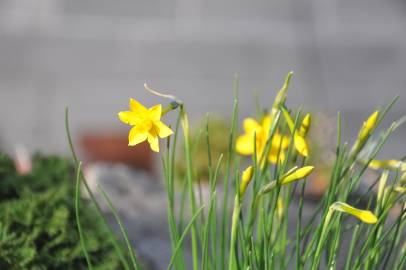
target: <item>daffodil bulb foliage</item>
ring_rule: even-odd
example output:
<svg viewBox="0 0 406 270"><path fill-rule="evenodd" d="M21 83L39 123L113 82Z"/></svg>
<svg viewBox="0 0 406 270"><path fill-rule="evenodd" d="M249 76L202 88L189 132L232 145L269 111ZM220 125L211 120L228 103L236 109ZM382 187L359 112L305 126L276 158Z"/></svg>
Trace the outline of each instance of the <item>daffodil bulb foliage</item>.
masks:
<svg viewBox="0 0 406 270"><path fill-rule="evenodd" d="M166 125L161 121L162 105L160 104L147 108L137 101L131 98L129 104L129 111L125 111L119 112L118 116L121 121L126 124L132 126L129 133L128 140L128 145L133 146L137 145L147 140L152 150L159 153L159 138L165 138L173 134L173 131Z"/></svg>

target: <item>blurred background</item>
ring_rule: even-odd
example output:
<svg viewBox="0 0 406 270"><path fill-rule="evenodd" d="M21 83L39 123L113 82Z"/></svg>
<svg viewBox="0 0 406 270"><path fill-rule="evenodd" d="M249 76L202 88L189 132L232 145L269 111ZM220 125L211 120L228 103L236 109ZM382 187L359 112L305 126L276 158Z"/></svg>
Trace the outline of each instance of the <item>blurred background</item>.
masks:
<svg viewBox="0 0 406 270"><path fill-rule="evenodd" d="M105 0L0 0L0 146L11 152L18 143L32 151L38 149L51 152L63 152L67 150L63 124L63 112L66 105L70 107L73 133L77 135L88 130L118 130L127 128L117 121L116 112L127 108L128 97L135 97L149 106L162 101L143 91L143 83L148 82L152 87L174 94L184 101L193 117L199 119L207 112L231 113L233 74L238 73L240 77L241 117L252 114L254 107L253 89L257 89L264 105L270 104L288 71L293 70L295 75L289 95L289 104L327 113L334 117L337 110L342 110L348 125L358 127L366 116L377 106L386 105L395 95L400 94L400 99L393 113L398 116L406 112L406 6L405 0L307 1L238 1L168 0L164 1L134 0L109 1ZM402 154L405 150L391 144L394 154ZM395 139L401 144L402 137Z"/></svg>
<svg viewBox="0 0 406 270"><path fill-rule="evenodd" d="M397 95L401 95L386 124L406 114L406 0L400 0L312 0L308 1L174 0L157 1L145 0L39 0L0 0L0 149L10 153L21 151L31 153L38 150L49 153L69 154L64 127L64 108L69 105L72 131L82 157L86 160L103 160L109 157L108 146L126 145L127 127L118 121L117 112L127 109L129 97L133 97L149 106L165 101L149 94L142 88L145 81L152 87L177 96L184 101L193 121L199 121L208 112L228 118L232 112L233 75L238 72L240 80L240 119L255 113L254 89L258 93L263 106L270 105L287 72L293 70L295 74L288 97L288 103L291 108L301 107L315 113L321 113L334 132L336 110L343 111L345 138L353 141L362 122L375 108L384 106ZM382 158L401 158L406 152L406 130L403 126L393 136L383 150ZM140 207L128 207L128 202L122 202L122 209L127 210L128 224L151 210ZM140 149L143 158L134 164L154 173L153 165L154 159L147 150ZM159 258L168 258L164 250L161 254L155 247L164 243L158 235L155 242L145 243L142 248ZM161 227L144 229L132 235L154 237ZM165 220L164 199L161 213L156 213L156 219Z"/></svg>

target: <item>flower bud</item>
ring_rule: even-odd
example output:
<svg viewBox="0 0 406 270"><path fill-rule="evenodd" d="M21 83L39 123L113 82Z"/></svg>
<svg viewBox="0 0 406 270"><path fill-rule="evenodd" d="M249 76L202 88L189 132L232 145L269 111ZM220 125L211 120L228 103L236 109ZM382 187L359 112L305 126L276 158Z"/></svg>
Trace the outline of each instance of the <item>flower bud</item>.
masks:
<svg viewBox="0 0 406 270"><path fill-rule="evenodd" d="M311 123L311 117L310 113L307 113L303 119L300 128L300 135L304 137L305 136L306 136L309 130Z"/></svg>
<svg viewBox="0 0 406 270"><path fill-rule="evenodd" d="M379 111L374 111L376 112L372 113L370 117L364 122L362 127L359 133L358 138L359 142L363 143L369 134L370 136L370 134L376 126L379 114Z"/></svg>
<svg viewBox="0 0 406 270"><path fill-rule="evenodd" d="M376 223L378 219L377 218L371 211L358 209L351 206L345 203L341 202L335 202L330 206L330 210L331 209L349 214L357 218L363 222L369 224L374 224Z"/></svg>
<svg viewBox="0 0 406 270"><path fill-rule="evenodd" d="M303 167L293 171L294 172L290 171L283 176L282 177L279 184L284 185L294 181L301 179L306 177L313 172L314 168L313 166L306 166L304 167Z"/></svg>
<svg viewBox="0 0 406 270"><path fill-rule="evenodd" d="M242 176L240 186L240 196L243 197L246 191L246 189L252 178L254 170L253 166L250 166L244 170Z"/></svg>
<svg viewBox="0 0 406 270"><path fill-rule="evenodd" d="M295 147L299 154L300 154L305 157L308 157L309 153L309 151L307 143L304 137L296 133L294 135L294 143Z"/></svg>
<svg viewBox="0 0 406 270"><path fill-rule="evenodd" d="M279 91L275 98L273 106L273 108L278 108L279 104L286 98L287 92L289 85L290 79L292 78L293 74L293 73L291 70L287 75L285 79L285 81L282 87Z"/></svg>

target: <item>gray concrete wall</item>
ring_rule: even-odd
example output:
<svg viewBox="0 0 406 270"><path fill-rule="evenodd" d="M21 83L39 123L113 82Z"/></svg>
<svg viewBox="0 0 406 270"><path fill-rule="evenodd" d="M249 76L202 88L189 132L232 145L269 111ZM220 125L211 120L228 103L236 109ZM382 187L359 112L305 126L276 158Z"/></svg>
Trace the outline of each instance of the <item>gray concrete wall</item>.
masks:
<svg viewBox="0 0 406 270"><path fill-rule="evenodd" d="M254 1L226 0L207 1L199 0L115 0L0 0L0 146L12 152L17 144L25 145L30 151L40 149L50 152L67 152L63 123L64 105L70 105L73 133L78 134L87 130L127 129L116 120L116 113L126 108L129 96L151 105L161 101L146 93L142 86L145 81L157 88L170 92L185 101L193 119L197 119L209 111L230 114L233 74L237 71L240 75L241 117L249 115L254 110L252 90L257 88L264 104L270 104L286 73L290 70L296 71L289 98L290 105L324 111L333 116L338 109L343 109L353 136L362 121L376 106L384 105L396 94L402 95L391 119L406 113L406 2L402 0L358 0L354 1L332 0L295 1L291 0ZM404 144L406 129L402 128L394 138L394 144L388 147L388 152L399 155L406 152Z"/></svg>

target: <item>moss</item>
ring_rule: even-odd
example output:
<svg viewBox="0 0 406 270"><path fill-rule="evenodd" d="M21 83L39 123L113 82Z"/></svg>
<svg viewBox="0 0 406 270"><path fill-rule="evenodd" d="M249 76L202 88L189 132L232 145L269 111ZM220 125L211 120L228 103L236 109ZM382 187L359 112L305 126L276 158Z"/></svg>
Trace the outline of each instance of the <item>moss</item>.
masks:
<svg viewBox="0 0 406 270"><path fill-rule="evenodd" d="M73 165L70 161L54 156L44 156L37 153L33 158L32 171L26 175L20 175L16 172L13 160L1 153L0 158L0 269L87 269L86 262L80 246L75 220L74 209L75 170ZM83 227L95 269L118 269L119 261L106 236L105 228L95 222L96 217L90 204L84 203L81 210Z"/></svg>

